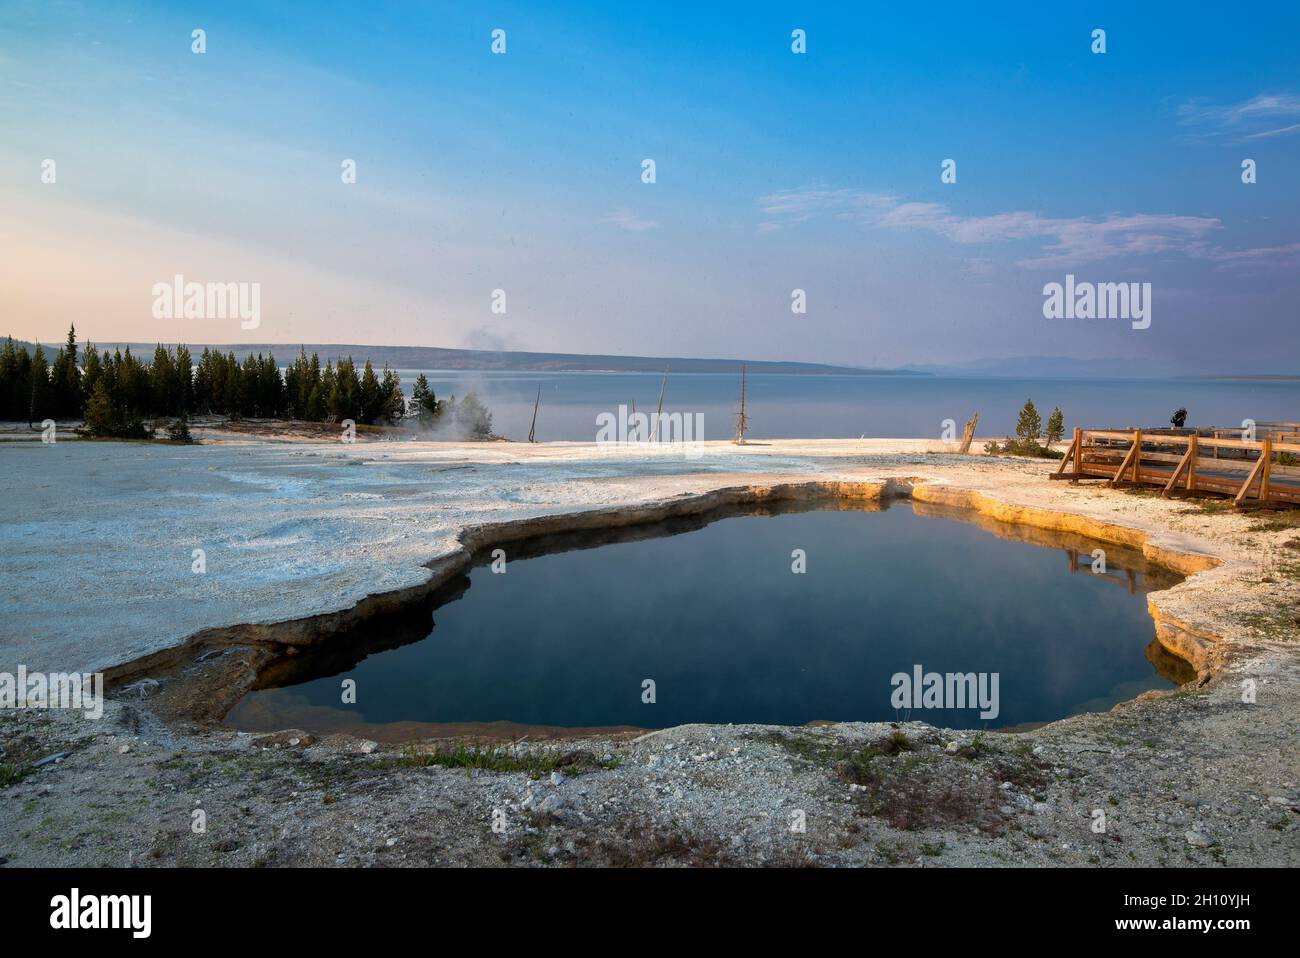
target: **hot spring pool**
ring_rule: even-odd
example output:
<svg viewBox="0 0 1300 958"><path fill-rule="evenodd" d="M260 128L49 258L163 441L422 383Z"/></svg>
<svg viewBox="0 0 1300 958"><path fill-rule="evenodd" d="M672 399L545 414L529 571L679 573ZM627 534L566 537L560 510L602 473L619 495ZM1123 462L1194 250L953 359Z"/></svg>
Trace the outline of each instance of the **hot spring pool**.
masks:
<svg viewBox="0 0 1300 958"><path fill-rule="evenodd" d="M899 503L889 507L766 509L505 545L505 573L494 573L489 549L467 575L449 583L428 603L373 620L325 648L273 664L227 716L226 725L246 730L348 731L388 740L462 732L516 736L572 729L655 728L688 723L803 724L814 721L890 721L908 717L950 727L1010 727L1098 709L1190 677L1156 645L1144 593L1179 582L1176 574L1150 566L1137 553L1081 538L993 522L923 504ZM991 690L996 680L996 712L954 698L957 688ZM944 695L923 699L928 673L938 674ZM898 702L919 668L923 687ZM1094 572L1094 549L1105 549L1106 571ZM355 682L355 703L344 701L345 679ZM800 549L806 572L796 573Z"/></svg>

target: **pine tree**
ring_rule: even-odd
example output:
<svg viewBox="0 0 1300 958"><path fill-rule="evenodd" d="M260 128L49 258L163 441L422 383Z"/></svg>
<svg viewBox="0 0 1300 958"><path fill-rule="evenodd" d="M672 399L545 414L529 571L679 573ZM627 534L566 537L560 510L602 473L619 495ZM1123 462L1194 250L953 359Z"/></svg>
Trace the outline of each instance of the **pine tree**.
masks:
<svg viewBox="0 0 1300 958"><path fill-rule="evenodd" d="M226 415L233 420L238 420L243 416L244 402L244 390L243 377L239 365L232 352L228 353L224 363L223 408Z"/></svg>
<svg viewBox="0 0 1300 958"><path fill-rule="evenodd" d="M106 348L101 354L101 376L104 381L110 396L116 397L119 393L118 384L118 371L114 363L114 357L110 356Z"/></svg>
<svg viewBox="0 0 1300 958"><path fill-rule="evenodd" d="M101 376L95 384L86 404L82 429L87 435L111 438L147 439L153 437L153 432L145 427L138 412L124 410L111 394L106 376Z"/></svg>
<svg viewBox="0 0 1300 958"><path fill-rule="evenodd" d="M18 418L15 414L14 396L18 388L18 363L17 352L12 337L7 337L4 346L0 348L0 419L8 420Z"/></svg>
<svg viewBox="0 0 1300 958"><path fill-rule="evenodd" d="M114 398L125 411L124 415L138 417L147 414L151 407L152 398L151 394L152 388L150 371L132 355L128 346L119 358L115 353L116 379L117 389Z"/></svg>
<svg viewBox="0 0 1300 958"><path fill-rule="evenodd" d="M312 387L307 403L306 412L304 418L308 421L317 422L323 421L325 417L325 411L321 386L318 384Z"/></svg>
<svg viewBox="0 0 1300 958"><path fill-rule="evenodd" d="M340 400L337 378L332 360L327 360L321 381L320 394L321 421L338 422L343 417L339 414Z"/></svg>
<svg viewBox="0 0 1300 958"><path fill-rule="evenodd" d="M81 383L86 403L103 374L103 370L98 350L93 345L88 343L83 355L83 367L81 377ZM84 415L84 411L79 411L78 415Z"/></svg>
<svg viewBox="0 0 1300 958"><path fill-rule="evenodd" d="M388 368L386 363L379 385L379 417L389 423L393 423L401 419L405 412L405 398L400 386L400 378L397 372Z"/></svg>
<svg viewBox="0 0 1300 958"><path fill-rule="evenodd" d="M413 413L422 425L428 425L441 413L441 404L437 401L433 390L429 387L426 375L420 372L414 384L411 399L411 406Z"/></svg>
<svg viewBox="0 0 1300 958"><path fill-rule="evenodd" d="M259 355L262 415L271 418L284 418L287 411L286 390L273 354L269 352L263 361Z"/></svg>
<svg viewBox="0 0 1300 958"><path fill-rule="evenodd" d="M59 418L75 418L80 415L83 402L81 377L77 364L78 350L74 324L70 328L65 344L57 354L51 373L50 392L50 404L53 415Z"/></svg>
<svg viewBox="0 0 1300 958"><path fill-rule="evenodd" d="M380 392L379 383L371 363L367 358L364 365L364 369L360 382L359 400L360 412L360 421L371 425L377 420L380 410Z"/></svg>
<svg viewBox="0 0 1300 958"><path fill-rule="evenodd" d="M95 384L87 401L84 413L83 429L92 436L115 436L119 430L120 426L114 405L106 380L101 377Z"/></svg>
<svg viewBox="0 0 1300 958"><path fill-rule="evenodd" d="M1037 446L1037 442L1042 430L1042 420L1030 398L1020 412L1016 428L1016 434L1020 442L1027 448Z"/></svg>
<svg viewBox="0 0 1300 958"><path fill-rule="evenodd" d="M30 399L31 383L30 378L32 357L24 347L15 351L15 371L9 398L9 417L18 420L28 416L30 408Z"/></svg>
<svg viewBox="0 0 1300 958"><path fill-rule="evenodd" d="M193 371L190 353L187 347L180 345L177 350L175 364L175 371L177 386L177 406L175 413L186 419L193 408L194 400Z"/></svg>
<svg viewBox="0 0 1300 958"><path fill-rule="evenodd" d="M308 366L304 347L300 346L300 355L286 369L284 375L284 389L288 411L292 418L306 419L305 413L311 385L307 380Z"/></svg>
<svg viewBox="0 0 1300 958"><path fill-rule="evenodd" d="M1058 405L1049 417L1046 430L1047 441L1049 446L1053 443L1061 440L1064 433L1064 426L1063 415Z"/></svg>
<svg viewBox="0 0 1300 958"><path fill-rule="evenodd" d="M28 386L29 400L27 410L29 426L50 417L53 412L49 371L43 348L37 343L28 375Z"/></svg>
<svg viewBox="0 0 1300 958"><path fill-rule="evenodd" d="M169 441L188 444L193 442L191 434L189 430L187 417L183 415L172 421L167 430Z"/></svg>
<svg viewBox="0 0 1300 958"><path fill-rule="evenodd" d="M354 363L351 357L338 359L332 373L331 387L328 391L327 407L331 421L338 422L349 419L360 422L360 380Z"/></svg>
<svg viewBox="0 0 1300 958"><path fill-rule="evenodd" d="M308 387L305 393L308 411L307 419L311 421L321 421L325 415L323 402L322 379L321 365L317 354L314 352L309 364L307 377Z"/></svg>
<svg viewBox="0 0 1300 958"><path fill-rule="evenodd" d="M213 399L213 363L211 351L206 346L201 355L194 375L192 404L195 412L202 413L209 413L215 411Z"/></svg>
<svg viewBox="0 0 1300 958"><path fill-rule="evenodd" d="M156 345L153 361L149 368L150 390L150 401L147 409L140 411L159 415L171 415L176 402L176 380L174 366L170 351L160 343Z"/></svg>

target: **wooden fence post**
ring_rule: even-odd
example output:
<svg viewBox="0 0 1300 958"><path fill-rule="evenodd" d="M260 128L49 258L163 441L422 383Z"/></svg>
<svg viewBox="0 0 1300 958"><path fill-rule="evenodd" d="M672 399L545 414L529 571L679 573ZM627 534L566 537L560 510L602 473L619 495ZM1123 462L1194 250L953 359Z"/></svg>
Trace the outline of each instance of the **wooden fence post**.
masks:
<svg viewBox="0 0 1300 958"><path fill-rule="evenodd" d="M1175 468L1164 488L1162 494L1164 498L1169 498L1181 478L1184 471L1190 469L1196 455L1195 434L1189 437L1187 450Z"/></svg>
<svg viewBox="0 0 1300 958"><path fill-rule="evenodd" d="M1261 455L1264 460L1263 468L1261 473L1259 498L1266 503L1269 499L1269 484L1271 472L1272 446L1271 434L1264 439Z"/></svg>
<svg viewBox="0 0 1300 958"><path fill-rule="evenodd" d="M1251 470L1245 482L1241 487L1234 499L1234 505L1240 506L1245 501L1249 494L1250 488L1261 475L1265 467L1267 461L1263 452L1266 451L1271 455L1271 450L1266 446L1255 466Z"/></svg>

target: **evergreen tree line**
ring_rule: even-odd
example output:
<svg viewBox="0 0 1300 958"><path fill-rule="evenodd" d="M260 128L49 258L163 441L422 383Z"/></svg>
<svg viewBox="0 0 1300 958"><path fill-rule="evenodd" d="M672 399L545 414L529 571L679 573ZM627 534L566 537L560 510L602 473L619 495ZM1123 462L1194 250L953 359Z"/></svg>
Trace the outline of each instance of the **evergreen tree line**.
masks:
<svg viewBox="0 0 1300 958"><path fill-rule="evenodd" d="M46 418L80 418L83 406L84 393L82 376L77 364L78 352L74 330L70 330L67 343L59 350L52 368L43 349L38 346L32 355L16 346L10 336L0 350L0 419L40 421Z"/></svg>
<svg viewBox="0 0 1300 958"><path fill-rule="evenodd" d="M91 344L79 351L74 326L51 366L39 343L31 355L8 337L0 351L0 420L84 419L91 433L128 436L147 435L144 419L162 417L184 421L192 414L213 414L239 418L289 418L318 422L394 423L408 412L397 373L386 367L379 376L368 359L360 372L351 357L328 361L322 366L317 353L308 358L304 352L281 374L273 355L247 355L242 365L233 354L205 348L195 365L187 346L156 346L152 362L144 363L127 350L99 351ZM442 419L454 421L466 435L488 436L492 417L471 393L460 403L436 400L423 375L418 378L411 411L425 426Z"/></svg>

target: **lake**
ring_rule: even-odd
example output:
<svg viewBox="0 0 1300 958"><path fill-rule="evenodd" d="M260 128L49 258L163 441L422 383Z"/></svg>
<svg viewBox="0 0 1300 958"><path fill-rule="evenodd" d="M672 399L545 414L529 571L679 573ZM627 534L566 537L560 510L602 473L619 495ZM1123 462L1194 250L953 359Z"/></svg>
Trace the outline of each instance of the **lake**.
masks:
<svg viewBox="0 0 1300 958"><path fill-rule="evenodd" d="M1189 409L1187 425L1239 426L1243 419L1292 422L1300 419L1300 381L1158 380L1047 380L932 377L750 374L746 381L750 434L757 438L940 437L943 420L954 420L958 432L973 413L980 412L979 436L992 437L1013 433L1020 407L1031 397L1045 422L1054 406L1061 406L1067 427L1106 428L1168 426L1171 413L1180 406ZM527 438L538 386L542 397L537 423L537 439L593 441L597 433L596 416L635 402L638 412L655 411L662 375L635 373L589 373L481 372L425 370L438 399L474 390L493 412L495 432L513 439ZM734 436L739 374L670 374L664 406L666 413L702 414L706 439L728 439ZM399 370L408 395L419 370Z"/></svg>

